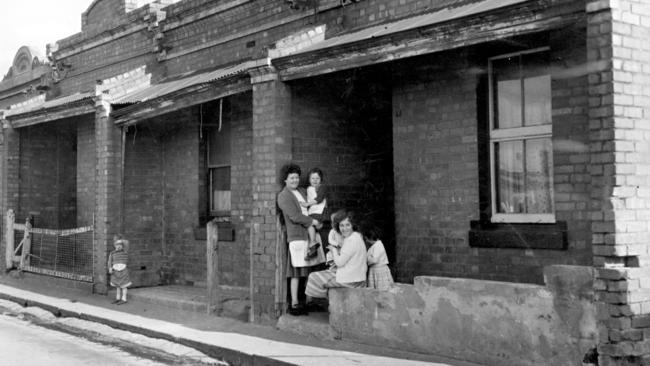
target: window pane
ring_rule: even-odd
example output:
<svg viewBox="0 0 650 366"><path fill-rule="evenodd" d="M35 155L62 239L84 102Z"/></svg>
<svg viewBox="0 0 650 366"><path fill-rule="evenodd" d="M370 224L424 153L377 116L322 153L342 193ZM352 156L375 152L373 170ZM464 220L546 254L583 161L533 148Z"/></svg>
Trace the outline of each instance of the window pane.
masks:
<svg viewBox="0 0 650 366"><path fill-rule="evenodd" d="M527 213L553 213L553 201L551 176L552 168L552 147L550 138L544 138L542 139L532 139L526 141L526 185L527 189L526 201Z"/></svg>
<svg viewBox="0 0 650 366"><path fill-rule="evenodd" d="M210 178L212 196L211 211L230 211L231 207L231 180L230 167L223 167L219 168L210 169Z"/></svg>
<svg viewBox="0 0 650 366"><path fill-rule="evenodd" d="M551 124L551 80L550 75L541 75L524 79L525 103L525 125L527 126L547 124Z"/></svg>
<svg viewBox="0 0 650 366"><path fill-rule="evenodd" d="M231 159L231 141L230 124L228 120L224 118L220 130L216 127L211 129L209 133L209 151L208 164L212 166L217 165L230 165Z"/></svg>
<svg viewBox="0 0 650 366"><path fill-rule="evenodd" d="M495 144L496 167L497 173L496 177L497 185L496 189L497 197L497 212L502 213L525 213L525 177L524 172L523 141L508 141L506 142L500 142Z"/></svg>
<svg viewBox="0 0 650 366"><path fill-rule="evenodd" d="M495 128L508 128L519 127L522 125L521 118L521 88L519 80L498 81L497 91L498 99L497 114L498 118Z"/></svg>
<svg viewBox="0 0 650 366"><path fill-rule="evenodd" d="M496 60L492 62L494 85L493 83L495 106L494 104L495 128L510 128L522 126L522 93L519 57L511 57L509 58Z"/></svg>

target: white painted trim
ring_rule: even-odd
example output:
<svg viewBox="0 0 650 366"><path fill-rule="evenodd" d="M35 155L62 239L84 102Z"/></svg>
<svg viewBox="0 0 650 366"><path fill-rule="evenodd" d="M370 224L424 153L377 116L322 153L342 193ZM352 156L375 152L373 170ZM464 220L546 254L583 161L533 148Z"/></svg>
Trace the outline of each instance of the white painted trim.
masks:
<svg viewBox="0 0 650 366"><path fill-rule="evenodd" d="M515 140L549 137L552 135L552 126L550 123L545 125L541 125L501 129L494 129L490 131L490 138L492 142L498 141Z"/></svg>
<svg viewBox="0 0 650 366"><path fill-rule="evenodd" d="M498 223L555 223L555 200L553 176L553 171L549 177L550 192L552 199L551 206L553 213L547 214L503 213L498 212L496 199L497 195L496 188L496 172L495 143L506 141L522 141L541 138L552 138L552 123L541 125L499 129L494 129L494 105L493 70L492 61L510 57L549 51L551 48L546 46L528 50L495 56L488 59L488 90L489 106L488 110L489 126L490 191L491 197L491 222ZM551 167L554 168L552 159L553 157L551 148Z"/></svg>
<svg viewBox="0 0 650 366"><path fill-rule="evenodd" d="M555 214L530 214L512 213L508 214L500 213L493 213L491 218L491 222L498 223L555 223Z"/></svg>

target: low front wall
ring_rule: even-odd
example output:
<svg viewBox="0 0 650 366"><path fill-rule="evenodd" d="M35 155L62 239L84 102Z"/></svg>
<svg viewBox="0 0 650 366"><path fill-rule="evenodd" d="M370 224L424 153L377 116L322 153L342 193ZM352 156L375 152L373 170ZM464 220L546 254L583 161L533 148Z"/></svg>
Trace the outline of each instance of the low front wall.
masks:
<svg viewBox="0 0 650 366"><path fill-rule="evenodd" d="M467 279L432 277L416 277L413 285L400 284L387 291L363 289L337 289L330 292L330 324L342 339L418 352L442 355L489 365L555 365L579 365L588 349L597 344L596 314L592 288L593 276L591 267L571 266L548 266L544 270L546 286Z"/></svg>

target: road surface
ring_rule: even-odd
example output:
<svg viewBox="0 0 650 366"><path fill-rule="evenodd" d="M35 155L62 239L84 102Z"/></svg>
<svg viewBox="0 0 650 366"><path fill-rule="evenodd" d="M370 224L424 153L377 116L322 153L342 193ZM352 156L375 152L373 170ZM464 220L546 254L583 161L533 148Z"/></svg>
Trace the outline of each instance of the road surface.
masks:
<svg viewBox="0 0 650 366"><path fill-rule="evenodd" d="M47 329L18 318L0 314L0 365L14 365L39 366L48 365L85 366L89 365L98 366L110 366L119 365L132 366L156 366L165 364L135 356L119 349L92 342L69 334Z"/></svg>

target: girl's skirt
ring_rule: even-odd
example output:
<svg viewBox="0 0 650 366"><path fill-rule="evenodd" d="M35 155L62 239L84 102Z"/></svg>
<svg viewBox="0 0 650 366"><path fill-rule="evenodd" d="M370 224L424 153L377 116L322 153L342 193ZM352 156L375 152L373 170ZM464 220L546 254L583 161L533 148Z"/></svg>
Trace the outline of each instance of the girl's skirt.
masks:
<svg viewBox="0 0 650 366"><path fill-rule="evenodd" d="M336 272L329 269L323 271L313 272L309 275L305 291L305 295L315 298L328 298L328 289L339 287L356 288L365 287L366 285L365 281L346 283L342 283L336 282Z"/></svg>
<svg viewBox="0 0 650 366"><path fill-rule="evenodd" d="M129 273L127 269L126 269L118 271L114 270L110 277L110 282L111 286L116 287L122 288L130 286L132 283L130 279Z"/></svg>
<svg viewBox="0 0 650 366"><path fill-rule="evenodd" d="M394 283L389 267L384 264L382 265L374 265L369 268L367 278L367 283L368 287L381 290L388 290Z"/></svg>

